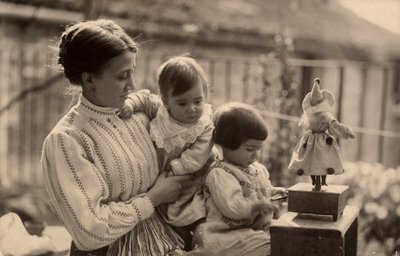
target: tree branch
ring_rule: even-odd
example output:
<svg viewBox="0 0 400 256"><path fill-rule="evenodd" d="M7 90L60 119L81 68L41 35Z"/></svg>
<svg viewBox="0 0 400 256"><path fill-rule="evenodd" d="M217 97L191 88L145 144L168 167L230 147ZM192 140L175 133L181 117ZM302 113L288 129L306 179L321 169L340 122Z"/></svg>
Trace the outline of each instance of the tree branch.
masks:
<svg viewBox="0 0 400 256"><path fill-rule="evenodd" d="M55 82L63 77L63 73L59 73L49 78L41 84L34 86L31 87L22 91L12 99L3 107L0 110L0 116L8 110L14 105L19 102L23 100L29 95L35 93L37 93L53 85Z"/></svg>

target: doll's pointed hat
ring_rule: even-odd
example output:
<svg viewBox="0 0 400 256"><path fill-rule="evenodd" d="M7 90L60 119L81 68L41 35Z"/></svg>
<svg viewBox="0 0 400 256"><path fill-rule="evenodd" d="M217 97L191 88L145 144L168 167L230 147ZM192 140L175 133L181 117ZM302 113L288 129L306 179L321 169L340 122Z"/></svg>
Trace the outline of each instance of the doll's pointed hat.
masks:
<svg viewBox="0 0 400 256"><path fill-rule="evenodd" d="M332 94L332 93L327 90L321 90L320 87L320 78L315 78L314 81L312 90L305 97L302 103L302 107L304 112L309 114L319 112L330 112L332 107L334 104L334 98Z"/></svg>

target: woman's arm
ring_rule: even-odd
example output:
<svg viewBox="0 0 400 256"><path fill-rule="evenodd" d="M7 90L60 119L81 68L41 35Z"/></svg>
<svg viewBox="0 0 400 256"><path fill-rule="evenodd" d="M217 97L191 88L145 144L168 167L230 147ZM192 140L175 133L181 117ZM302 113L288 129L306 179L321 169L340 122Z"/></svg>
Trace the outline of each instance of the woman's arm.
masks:
<svg viewBox="0 0 400 256"><path fill-rule="evenodd" d="M213 130L214 128L212 124L211 124L206 127L204 131L191 146L182 152L179 158L173 159L170 164L172 171L174 175L183 175L193 173L201 169L209 158L213 145L212 135L213 137Z"/></svg>
<svg viewBox="0 0 400 256"><path fill-rule="evenodd" d="M65 132L59 132L51 135L45 140L42 156L42 166L44 173L44 182L50 196L51 204L71 235L78 248L82 250L91 250L108 245L129 231L138 223L150 217L154 212L154 205L167 200L161 196L171 196L172 191L177 195L180 189L179 184L160 182L165 185L160 189L160 185L154 185L151 192L140 194L126 201L111 201L109 187L94 163L94 154L90 147L83 139L83 135L76 133L72 135ZM171 190L166 191L166 187Z"/></svg>

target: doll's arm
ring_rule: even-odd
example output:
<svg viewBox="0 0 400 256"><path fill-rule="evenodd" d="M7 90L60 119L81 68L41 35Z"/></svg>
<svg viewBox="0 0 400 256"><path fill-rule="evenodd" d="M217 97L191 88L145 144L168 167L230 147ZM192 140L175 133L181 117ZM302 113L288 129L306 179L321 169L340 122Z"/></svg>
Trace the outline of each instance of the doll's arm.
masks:
<svg viewBox="0 0 400 256"><path fill-rule="evenodd" d="M154 94L151 94L149 90L145 89L134 93L129 94L127 100L126 98L125 104L119 115L123 118L130 118L134 112L144 112L151 120L155 117L158 110L162 103L162 102L159 96Z"/></svg>
<svg viewBox="0 0 400 256"><path fill-rule="evenodd" d="M205 130L203 132L192 145L181 153L180 157L172 160L170 164L173 175L183 175L193 173L201 169L209 158L213 145L212 135L213 137L213 131L214 127L210 121L210 124L206 126Z"/></svg>
<svg viewBox="0 0 400 256"><path fill-rule="evenodd" d="M353 139L355 137L353 133L350 128L342 124L338 121L336 119L332 118L329 122L329 128L328 130L331 135L335 137L346 139L351 138Z"/></svg>

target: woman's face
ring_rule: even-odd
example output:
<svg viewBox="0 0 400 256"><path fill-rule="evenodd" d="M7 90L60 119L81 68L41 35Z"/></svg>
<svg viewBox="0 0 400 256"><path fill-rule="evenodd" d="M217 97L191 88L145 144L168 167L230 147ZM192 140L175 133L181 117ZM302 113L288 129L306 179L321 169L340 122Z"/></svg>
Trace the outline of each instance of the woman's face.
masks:
<svg viewBox="0 0 400 256"><path fill-rule="evenodd" d="M91 75L92 83L94 90L88 92L88 99L94 104L101 107L122 108L127 97L130 92L135 89L135 84L133 78L136 65L136 54L132 52L129 51L111 59L104 69L100 72Z"/></svg>

